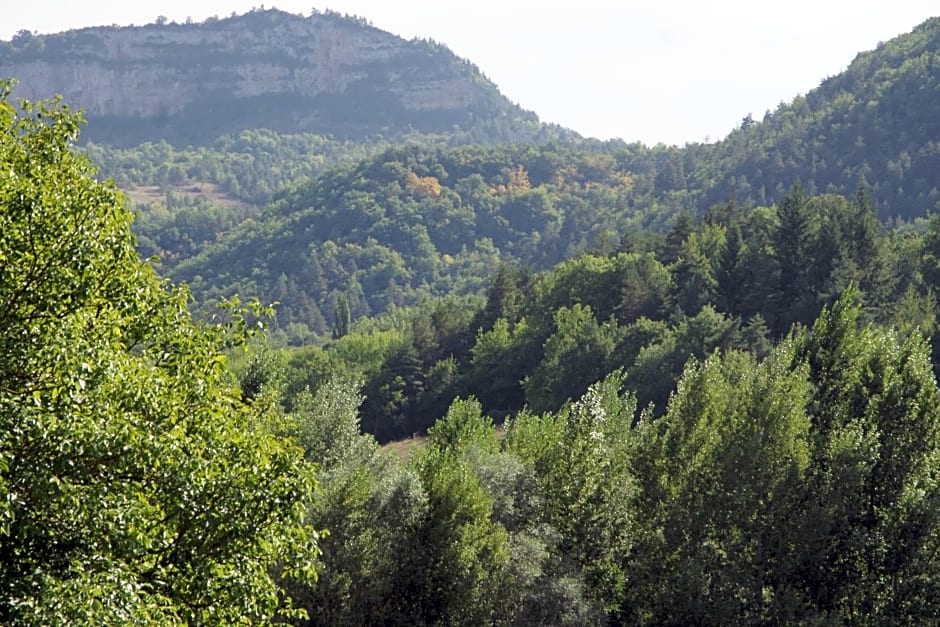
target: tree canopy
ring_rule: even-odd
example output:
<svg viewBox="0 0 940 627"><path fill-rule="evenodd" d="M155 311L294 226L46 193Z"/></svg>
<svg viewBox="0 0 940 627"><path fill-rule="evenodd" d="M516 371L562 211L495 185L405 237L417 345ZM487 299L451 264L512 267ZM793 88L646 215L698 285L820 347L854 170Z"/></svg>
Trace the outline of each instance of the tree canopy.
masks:
<svg viewBox="0 0 940 627"><path fill-rule="evenodd" d="M82 119L58 101L10 104L10 83L0 85L0 343L0 571L0 622L7 624L208 624L262 622L291 607L279 583L282 576L310 580L315 575L318 533L306 524L305 514L315 486L313 466L304 462L300 449L276 434L283 429L274 411L242 402L223 353L246 338L245 322L235 305L220 309L218 324L197 323L189 316L187 291L170 287L137 255L124 198L112 183L97 183L94 170L73 148Z"/></svg>

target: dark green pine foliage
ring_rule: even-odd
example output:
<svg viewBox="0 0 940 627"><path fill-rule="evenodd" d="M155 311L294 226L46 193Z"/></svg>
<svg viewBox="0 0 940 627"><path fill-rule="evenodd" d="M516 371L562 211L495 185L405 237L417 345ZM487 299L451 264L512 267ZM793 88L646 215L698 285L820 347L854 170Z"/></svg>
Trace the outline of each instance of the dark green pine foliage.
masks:
<svg viewBox="0 0 940 627"><path fill-rule="evenodd" d="M715 278L718 305L721 310L733 315L739 315L742 311L742 304L743 298L750 286L750 274L746 264L746 249L739 223L735 221L726 227L726 233L725 244L721 252Z"/></svg>
<svg viewBox="0 0 940 627"><path fill-rule="evenodd" d="M684 211L676 214L672 225L666 235L665 241L659 255L660 261L666 265L669 265L678 261L681 255L682 247L686 240L695 228L695 218L690 212Z"/></svg>
<svg viewBox="0 0 940 627"><path fill-rule="evenodd" d="M500 317L511 323L517 322L521 316L524 308L531 300L532 293L531 286L533 278L530 270L524 267L514 267L507 264L501 264L492 277L486 292L486 304L474 322L475 327L487 332Z"/></svg>
<svg viewBox="0 0 940 627"><path fill-rule="evenodd" d="M813 261L812 248L814 240L807 205L807 198L801 185L797 182L777 206L779 225L775 236L774 247L775 259L779 274L776 295L779 316L775 321L776 332L782 333L794 322L800 321L805 323L812 320L817 299L811 280L812 266Z"/></svg>
<svg viewBox="0 0 940 627"><path fill-rule="evenodd" d="M332 330L332 336L334 340L343 337L349 333L351 321L351 313L348 298L344 292L336 295L336 303L334 311L334 322Z"/></svg>

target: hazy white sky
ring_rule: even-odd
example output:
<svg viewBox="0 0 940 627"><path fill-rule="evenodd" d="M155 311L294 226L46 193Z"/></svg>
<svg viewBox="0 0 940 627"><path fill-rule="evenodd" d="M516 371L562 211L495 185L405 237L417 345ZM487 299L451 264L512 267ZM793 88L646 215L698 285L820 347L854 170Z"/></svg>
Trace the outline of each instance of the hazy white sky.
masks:
<svg viewBox="0 0 940 627"><path fill-rule="evenodd" d="M793 0L771 3L736 0L597 0L530 2L507 0L342 0L278 0L272 5L243 0L160 0L144 3L107 0L50 0L31 2L9 1L1 13L0 38L6 40L21 29L44 33L103 24L147 24L160 15L179 21L240 13L262 6L308 15L313 7L364 16L377 27L407 37L428 37L446 44L460 56L470 59L514 101L538 114L545 121L558 123L589 136L672 144L721 139L750 112L758 120L766 110L818 86L821 79L841 72L857 54L910 29L940 12L937 0Z"/></svg>

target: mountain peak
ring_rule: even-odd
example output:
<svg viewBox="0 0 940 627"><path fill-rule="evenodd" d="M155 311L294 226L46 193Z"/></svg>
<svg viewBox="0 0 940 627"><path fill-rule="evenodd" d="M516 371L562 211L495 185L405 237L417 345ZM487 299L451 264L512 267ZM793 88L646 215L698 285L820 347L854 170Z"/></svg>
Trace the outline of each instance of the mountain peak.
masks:
<svg viewBox="0 0 940 627"><path fill-rule="evenodd" d="M157 23L133 27L93 27L51 35L19 34L9 42L0 42L0 75L20 79L17 95L34 100L60 93L75 107L85 109L89 126L84 136L92 141L126 145L162 138L177 144L201 144L225 134L251 128L267 128L280 132L309 132L340 137L394 136L410 132L445 133L456 127L466 131L495 124L532 130L539 126L538 117L510 102L477 68L438 43L415 39L408 41L374 27L365 20L329 12L300 16L271 8L199 23L169 23L161 18Z"/></svg>

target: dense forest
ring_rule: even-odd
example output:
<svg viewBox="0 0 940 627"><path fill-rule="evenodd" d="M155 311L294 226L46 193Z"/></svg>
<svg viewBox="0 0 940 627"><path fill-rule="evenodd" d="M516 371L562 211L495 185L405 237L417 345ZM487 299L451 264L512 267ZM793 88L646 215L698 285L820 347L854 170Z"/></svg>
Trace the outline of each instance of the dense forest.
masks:
<svg viewBox="0 0 940 627"><path fill-rule="evenodd" d="M362 141L257 128L229 133L203 145L178 146L162 140L124 147L78 141L83 118L58 100L14 103L11 82L0 83L0 616L1 624L589 625L622 624L925 624L940 614L940 305L940 217L930 214L939 199L933 172L940 19L858 56L846 72L714 144L674 147L592 141L549 129L512 142L416 131Z"/></svg>
<svg viewBox="0 0 940 627"><path fill-rule="evenodd" d="M426 298L413 307L396 307L380 316L351 322L351 300L344 292L338 296L331 341L326 344L265 350L266 365L284 371L288 407L295 392L319 386L340 369L364 380L366 398L362 407L363 426L382 442L425 431L455 397L474 396L493 417L511 415L526 407L536 411L555 410L584 393L590 384L619 369L643 408L652 403L653 414L661 414L689 356L703 359L715 350L744 350L762 358L795 327L807 327L848 289L856 289L856 303L865 321L931 336L936 330L940 220L934 218L888 233L878 220L864 182L851 200L837 195L808 196L796 185L778 206L745 212L732 203L715 209L698 222L682 213L667 232L637 231L606 253L593 251L562 262L539 274L523 267L500 265L482 296ZM275 344L289 341L291 329L273 327L268 339Z"/></svg>
<svg viewBox="0 0 940 627"><path fill-rule="evenodd" d="M83 149L130 193L138 218L135 229L143 256L157 256L163 274L189 283L200 303L241 292L278 304L278 324L296 345L331 333L338 296L345 295L354 318L381 314L391 306L412 306L427 297L481 293L495 270L504 263L540 271L587 252L609 253L640 231L670 229L677 213L689 213L697 220L731 201L744 212L778 205L797 182L810 197L835 194L851 198L863 181L879 219L903 230L935 209L940 197L934 182L937 99L929 96L940 89L940 22L931 19L909 33L858 56L845 72L756 121L749 117L722 142L674 147L594 141L545 132L536 143L517 134L508 144L461 146L467 137L414 133L391 140L378 137L363 144L310 134L285 135L261 129L223 136L209 145L177 149L164 141L123 149L93 143Z"/></svg>

